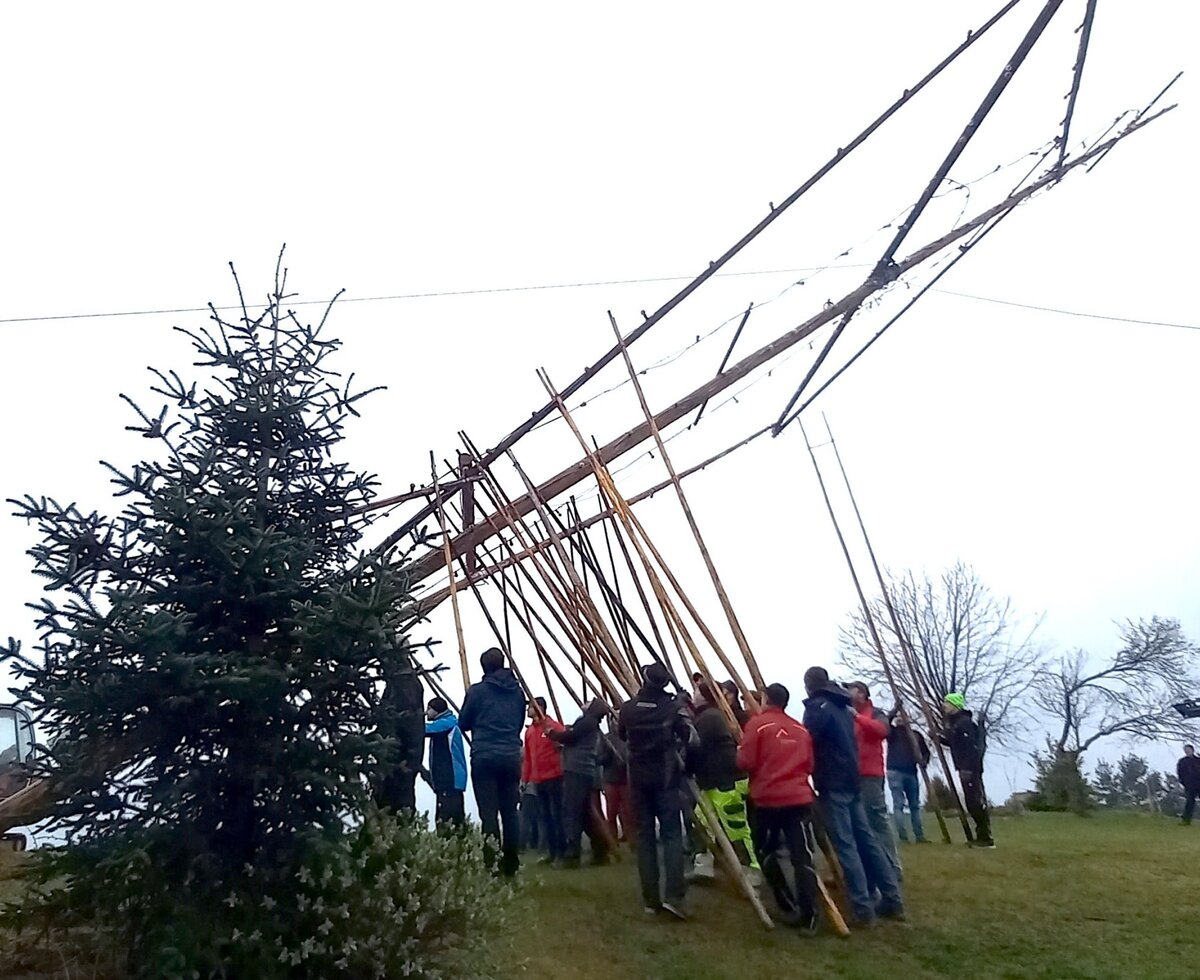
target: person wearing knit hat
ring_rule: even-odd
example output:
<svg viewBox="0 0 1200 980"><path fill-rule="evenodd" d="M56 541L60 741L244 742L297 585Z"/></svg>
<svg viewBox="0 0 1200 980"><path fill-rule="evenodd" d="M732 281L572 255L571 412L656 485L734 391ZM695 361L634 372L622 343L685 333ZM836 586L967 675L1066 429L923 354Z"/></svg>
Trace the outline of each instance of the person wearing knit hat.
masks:
<svg viewBox="0 0 1200 980"><path fill-rule="evenodd" d="M973 846L984 848L995 848L991 832L990 817L983 784L983 759L985 748L982 728L974 719L971 711L967 710L965 697L961 693L951 692L944 697L943 710L946 721L940 741L950 748L954 767L958 771L966 806L975 824L976 831Z"/></svg>

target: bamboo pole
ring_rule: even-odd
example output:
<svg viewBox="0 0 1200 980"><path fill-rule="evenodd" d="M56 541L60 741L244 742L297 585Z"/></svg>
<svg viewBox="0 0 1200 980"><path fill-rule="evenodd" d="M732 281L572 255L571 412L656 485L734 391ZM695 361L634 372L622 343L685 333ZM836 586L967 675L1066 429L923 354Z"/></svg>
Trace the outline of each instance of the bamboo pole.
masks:
<svg viewBox="0 0 1200 980"><path fill-rule="evenodd" d="M919 745L899 688L881 644L879 648L882 665L898 711L905 726L913 754L921 773L929 801L934 811L944 843L951 844L951 836L943 813L934 793L925 764L921 760ZM823 412L822 417L825 423L828 436L863 538L896 635L899 637L901 630L898 618L892 605L884 579L868 534L842 459L827 419ZM936 739L936 729L930 726L930 739ZM927 717L927 725L931 720Z"/></svg>
<svg viewBox="0 0 1200 980"><path fill-rule="evenodd" d="M522 480L541 517L556 552L564 566L579 596L581 610L593 629L595 636L611 658L610 668L627 682L627 687L636 686L635 679L625 670L619 670L621 657L614 640L587 593L586 587L567 554L561 538L553 527L546 512L547 506L536 492L536 487L520 465L510 449L506 454Z"/></svg>
<svg viewBox="0 0 1200 980"><path fill-rule="evenodd" d="M681 507L715 589L731 630L758 692L765 690L766 684L697 522L647 400L636 370L613 314L609 311L608 316L631 382L652 435L677 496ZM743 690L747 705L753 712L758 706L757 695L747 696L748 692Z"/></svg>
<svg viewBox="0 0 1200 980"><path fill-rule="evenodd" d="M559 621L573 638L582 658L592 656L592 669L601 685L610 694L616 690L611 681L599 667L600 660L595 658L590 637L586 629L577 603L568 597L568 587L564 581L561 589L555 583L550 571L540 562L536 560L531 563L539 573L558 607L568 619ZM500 514L505 517L505 496L490 470L483 469L488 476L480 485ZM517 515L510 525L522 546L527 547L524 520ZM586 698L586 675L583 679L584 694ZM493 495L489 482L494 486L497 496ZM559 567L551 565L556 574ZM490 515L486 520L493 521Z"/></svg>
<svg viewBox="0 0 1200 980"><path fill-rule="evenodd" d="M718 845L718 855L724 862L732 880L738 883L743 893L766 928L774 928L774 923L764 907L753 885L745 874L723 827L712 810L711 804L699 791L693 779L688 779L687 784L690 794L702 808L710 822ZM631 515L628 506L620 496L604 466L594 458L564 403L542 371L543 383L585 451L592 460L595 474L603 492L608 495L618 515L624 519ZM673 619L687 638L686 630L635 535L630 530L630 538L645 565L651 584L664 607L669 625ZM739 732L726 698L717 697L718 707L723 708L734 731ZM836 929L838 921L845 927L835 906L830 909L830 920ZM707 674L702 656L692 644L691 649L703 671ZM708 678L712 691L719 690L713 682L709 673Z"/></svg>
<svg viewBox="0 0 1200 980"><path fill-rule="evenodd" d="M462 674L464 692L469 688L470 683L465 641L457 592L456 575L453 562L452 549L444 511L440 495L435 492L434 497L441 535L445 562L449 577L450 595ZM437 481L436 465L434 453L430 451L431 480L436 487Z"/></svg>

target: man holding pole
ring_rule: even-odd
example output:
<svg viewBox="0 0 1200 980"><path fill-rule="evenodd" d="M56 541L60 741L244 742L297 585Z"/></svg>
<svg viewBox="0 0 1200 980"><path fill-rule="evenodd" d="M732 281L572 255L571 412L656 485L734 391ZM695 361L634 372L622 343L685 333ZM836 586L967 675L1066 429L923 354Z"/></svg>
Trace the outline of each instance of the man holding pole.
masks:
<svg viewBox="0 0 1200 980"><path fill-rule="evenodd" d="M859 680L848 685L855 714L855 737L859 755L860 793L870 826L887 857L898 880L902 878L902 871L887 811L884 777L884 746L889 730L886 715L872 704L868 686Z"/></svg>
<svg viewBox="0 0 1200 980"><path fill-rule="evenodd" d="M459 722L460 731L474 734L471 747L472 782L484 836L488 841L487 859L489 864L495 866L495 845L500 843L501 855L498 871L509 878L519 869L520 836L518 806L522 759L521 733L525 714L525 697L513 672L505 666L505 656L499 648L491 648L480 657L484 680L470 686L463 701Z"/></svg>
<svg viewBox="0 0 1200 980"><path fill-rule="evenodd" d="M803 721L813 741L814 756L813 781L827 830L842 867L856 923L861 928L873 926L878 916L900 920L906 917L896 877L884 851L871 829L861 798L858 757L850 695L840 686L831 682L825 668L814 667L805 672L804 681L808 695ZM877 906L873 894L876 890L881 897Z"/></svg>
<svg viewBox="0 0 1200 980"><path fill-rule="evenodd" d="M560 748L549 737L550 733L563 730L563 724L547 714L547 703L545 697L537 697L530 703L528 715L530 721L524 736L521 783L533 788L537 798L538 839L541 847L545 852L544 863L551 863L563 857L562 809L564 776Z"/></svg>
<svg viewBox="0 0 1200 980"><path fill-rule="evenodd" d="M972 846L982 848L994 848L995 844L991 834L990 817L983 785L983 763L984 747L981 727L973 718L971 711L967 710L964 696L958 692L945 695L943 707L946 725L940 740L950 748L954 766L958 772L966 806L976 826L976 833Z"/></svg>
<svg viewBox="0 0 1200 980"><path fill-rule="evenodd" d="M618 721L618 734L628 747L628 770L637 830L637 860L645 909L649 914L663 910L680 919L686 919L682 811L683 760L680 753L698 741L682 701L666 691L671 676L660 663L652 663L642 670L644 682L636 697L621 706ZM661 838L665 890L660 893L659 842Z"/></svg>
<svg viewBox="0 0 1200 980"><path fill-rule="evenodd" d="M888 715L889 729L887 740L887 780L893 798L893 817L896 833L900 841L908 842L908 833L904 818L906 805L910 816L913 838L917 844L929 843L924 833L921 810L918 768L927 766L930 759L928 744L920 733L910 727L906 718L896 706ZM920 758L913 754L914 742Z"/></svg>

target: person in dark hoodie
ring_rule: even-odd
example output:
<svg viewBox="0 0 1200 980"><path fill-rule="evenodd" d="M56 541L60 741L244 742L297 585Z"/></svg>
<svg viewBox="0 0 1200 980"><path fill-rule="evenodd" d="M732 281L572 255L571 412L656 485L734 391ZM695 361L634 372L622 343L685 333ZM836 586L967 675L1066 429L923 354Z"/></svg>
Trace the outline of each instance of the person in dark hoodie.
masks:
<svg viewBox="0 0 1200 980"><path fill-rule="evenodd" d="M813 783L819 797L820 811L842 867L856 924L862 927L872 926L878 916L901 920L905 918L903 903L892 866L870 827L860 794L859 760L850 695L840 686L831 682L824 668L814 667L805 672L804 681L807 693L803 722L812 739L814 752ZM877 890L881 897L877 906L873 896Z"/></svg>
<svg viewBox="0 0 1200 980"><path fill-rule="evenodd" d="M889 729L887 739L887 781L893 799L893 819L896 835L901 842L908 842L908 834L904 817L906 806L909 812L914 840L917 844L930 843L924 833L921 810L918 767L925 768L930 760L929 746L923 736L909 725L906 717L894 707L888 716ZM914 755L914 741L919 755Z"/></svg>
<svg viewBox="0 0 1200 980"><path fill-rule="evenodd" d="M435 696L428 704L425 729L429 745L429 764L430 782L435 795L435 823L462 827L465 822L465 792L467 780L467 767L462 735L456 717L444 699Z"/></svg>
<svg viewBox="0 0 1200 980"><path fill-rule="evenodd" d="M975 824L976 832L972 846L983 848L995 848L991 832L990 816L983 784L983 764L984 748L981 728L967 709L964 696L959 693L950 693L944 698L943 711L947 723L939 741L950 748L954 767L958 772L963 791L965 805Z"/></svg>
<svg viewBox="0 0 1200 980"><path fill-rule="evenodd" d="M1177 776L1183 788L1185 797L1185 803L1181 819L1182 824L1191 825L1197 799L1200 795L1200 758L1196 757L1194 747L1189 744L1183 746L1184 756L1177 762Z"/></svg>
<svg viewBox="0 0 1200 980"><path fill-rule="evenodd" d="M618 719L618 734L628 747L628 770L637 829L637 861L645 909L649 914L664 910L679 919L686 919L682 806L682 788L684 777L682 753L694 748L698 741L683 700L666 692L670 676L664 665L653 663L642 669L644 682L636 697L622 705ZM660 893L659 839L662 845L665 889Z"/></svg>
<svg viewBox="0 0 1200 980"><path fill-rule="evenodd" d="M562 746L563 788L562 820L564 835L562 866L579 868L581 852L581 835L586 831L592 848L592 861L596 864L607 863L608 849L603 832L595 823L593 800L598 771L598 757L601 738L600 723L609 710L603 702L596 698L587 705L582 715L570 726L561 730L547 730L547 737Z"/></svg>
<svg viewBox="0 0 1200 980"><path fill-rule="evenodd" d="M722 685L714 693L703 680L698 689L699 700L695 704L694 723L700 746L693 756L693 772L698 788L709 800L742 864L759 871L759 864L753 841L746 808L746 797L742 788L748 776L738 768L738 745L717 700L722 697L733 709L733 703ZM703 820L703 813L697 813L696 819Z"/></svg>
<svg viewBox="0 0 1200 980"><path fill-rule="evenodd" d="M510 877L518 871L520 838L518 804L522 757L522 731L525 714L525 698L513 671L506 667L503 651L492 647L481 656L480 661L484 676L481 682L471 685L466 694L459 719L459 729L473 735L471 748L472 782L484 836L501 845L500 873ZM495 865L495 852L493 843L488 853L489 864Z"/></svg>
<svg viewBox="0 0 1200 980"><path fill-rule="evenodd" d="M425 743L424 718L424 694L420 679L407 657L384 661L385 690L382 699L383 716L380 725L380 732L391 740L396 749L373 789L376 801L380 807L388 807L399 813L414 813L416 808L415 781L422 768Z"/></svg>

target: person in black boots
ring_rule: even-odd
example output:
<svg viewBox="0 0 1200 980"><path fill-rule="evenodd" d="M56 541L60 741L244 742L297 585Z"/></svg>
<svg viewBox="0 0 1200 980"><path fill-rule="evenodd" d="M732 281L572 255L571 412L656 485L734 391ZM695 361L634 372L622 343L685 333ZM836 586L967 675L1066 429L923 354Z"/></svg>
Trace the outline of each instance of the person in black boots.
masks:
<svg viewBox="0 0 1200 980"><path fill-rule="evenodd" d="M1200 759L1195 754L1195 750L1193 745L1188 744L1183 747L1184 755L1177 764L1177 776L1184 790L1185 802L1182 817L1182 823L1187 826L1191 823L1197 799L1200 795Z"/></svg>
<svg viewBox="0 0 1200 980"><path fill-rule="evenodd" d="M524 695L513 672L506 667L503 651L492 647L481 656L480 661L484 676L481 682L471 685L464 699L459 720L460 731L473 734L471 749L472 783L484 835L490 842L487 852L488 863L495 866L495 845L500 843L501 855L498 872L510 877L518 871L520 836L518 804L522 759L522 730L526 711Z"/></svg>
<svg viewBox="0 0 1200 980"><path fill-rule="evenodd" d="M695 748L698 739L687 713L685 701L666 692L671 677L663 665L655 663L643 668L644 682L636 697L623 705L619 711L618 734L628 747L628 769L637 833L637 861L645 909L649 914L663 910L680 919L686 919L682 806L684 771L682 753ZM660 893L659 840L663 851L664 892Z"/></svg>
<svg viewBox="0 0 1200 980"><path fill-rule="evenodd" d="M442 697L435 697L428 703L425 730L429 745L429 762L430 782L435 795L435 823L462 827L465 823L465 792L467 781L467 766L462 737L456 717Z"/></svg>
<svg viewBox="0 0 1200 980"><path fill-rule="evenodd" d="M990 817L983 784L983 759L985 748L981 728L967 709L964 696L958 693L946 694L943 707L946 723L940 741L950 748L954 767L958 771L966 807L975 824L975 840L971 842L973 847L994 848L995 844L991 834Z"/></svg>
<svg viewBox="0 0 1200 980"><path fill-rule="evenodd" d="M595 790L600 742L600 723L609 710L603 702L597 699L588 704L581 717L570 726L560 731L548 730L547 737L563 747L562 764L564 773L562 819L565 841L562 859L563 867L579 867L581 851L581 835L586 832L591 843L593 864L602 864L607 861L608 849L603 832L596 825L593 815L593 797Z"/></svg>

